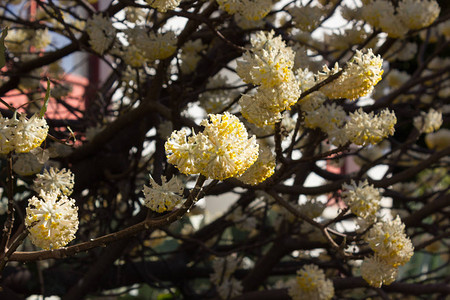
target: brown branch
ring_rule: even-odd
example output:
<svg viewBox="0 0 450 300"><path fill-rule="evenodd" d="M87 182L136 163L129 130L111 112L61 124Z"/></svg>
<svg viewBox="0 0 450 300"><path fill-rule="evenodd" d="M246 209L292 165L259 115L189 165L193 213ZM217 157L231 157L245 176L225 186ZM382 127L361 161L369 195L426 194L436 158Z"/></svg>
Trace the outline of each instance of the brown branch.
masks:
<svg viewBox="0 0 450 300"><path fill-rule="evenodd" d="M52 250L48 250L29 252L15 252L11 257L10 261L19 261L23 262L41 260L53 258L62 258L72 256L78 253L99 247L104 247L109 243L120 240L125 239L142 231L167 225L174 222L182 217L189 210L200 194L201 188L206 178L202 175L200 175L195 186L191 191L187 199L182 207L163 216L153 219L147 219L137 224L116 232L98 238L92 239L90 241L63 248Z"/></svg>

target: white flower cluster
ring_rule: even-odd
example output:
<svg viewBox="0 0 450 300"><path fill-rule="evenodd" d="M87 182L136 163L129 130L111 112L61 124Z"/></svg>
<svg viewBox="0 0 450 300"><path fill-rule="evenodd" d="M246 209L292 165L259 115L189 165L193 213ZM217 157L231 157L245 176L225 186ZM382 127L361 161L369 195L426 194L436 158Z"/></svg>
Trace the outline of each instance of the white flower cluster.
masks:
<svg viewBox="0 0 450 300"><path fill-rule="evenodd" d="M56 168L50 167L49 171L46 168L42 174L37 174L35 179L33 189L38 193L42 190L47 193L53 192L59 194L63 194L68 196L72 193L73 189L74 181L74 174L69 170L64 169L60 170Z"/></svg>
<svg viewBox="0 0 450 300"><path fill-rule="evenodd" d="M381 79L383 73L382 66L383 61L381 57L373 54L372 49L368 49L364 55L362 51L357 50L353 58L349 61L347 66L339 77L319 90L331 99L346 98L350 100L353 100L371 93L374 87ZM317 80L321 81L326 79L331 75L336 74L341 70L336 62L334 69L330 69L325 65L322 72L317 75Z"/></svg>
<svg viewBox="0 0 450 300"><path fill-rule="evenodd" d="M317 6L312 6L296 6L289 9L289 12L292 16L294 23L300 30L308 32L312 32L320 24L321 20L324 16L325 11L321 8Z"/></svg>
<svg viewBox="0 0 450 300"><path fill-rule="evenodd" d="M239 260L234 256L231 255L226 257L221 257L215 258L212 264L214 272L210 276L210 280L216 287L219 295L221 299L230 299L234 297L239 296L242 292L243 288L241 282L231 276L236 270L239 266Z"/></svg>
<svg viewBox="0 0 450 300"><path fill-rule="evenodd" d="M156 9L160 12L167 12L168 10L172 10L178 7L181 1L182 0L146 0L147 3L152 7Z"/></svg>
<svg viewBox="0 0 450 300"><path fill-rule="evenodd" d="M195 174L199 173L210 178L220 180L241 175L257 160L259 147L254 136L249 139L245 126L241 123L237 117L227 112L223 114L209 114L209 120L204 120L199 124L205 127L203 132L188 137L188 131L184 129L178 131L174 131L165 144L165 148L168 162L175 165L183 174Z"/></svg>
<svg viewBox="0 0 450 300"><path fill-rule="evenodd" d="M380 205L381 196L379 190L368 184L367 180L365 180L356 184L353 180L350 185L348 184L343 184L342 187L343 191L342 196L343 201L348 205L353 213L357 216L364 219L369 219L374 220L375 216L379 209Z"/></svg>
<svg viewBox="0 0 450 300"><path fill-rule="evenodd" d="M112 24L111 20L107 17L102 17L104 16L97 14L99 15L94 15L87 21L86 26L86 31L89 36L89 43L93 50L100 54L102 54L111 47L115 39L116 35L116 31Z"/></svg>
<svg viewBox="0 0 450 300"><path fill-rule="evenodd" d="M421 111L420 116L415 117L413 120L414 127L421 133L431 133L438 130L441 126L443 122L442 113L442 112L434 110L432 107L428 112Z"/></svg>
<svg viewBox="0 0 450 300"><path fill-rule="evenodd" d="M414 253L414 248L411 241L405 234L405 226L398 215L393 221L383 222L377 222L369 231L365 239L371 248L376 253L371 257L365 258L361 267L361 272L364 279L372 286L379 287L383 284L389 284L393 282L397 273L397 268L410 260Z"/></svg>
<svg viewBox="0 0 450 300"><path fill-rule="evenodd" d="M351 142L357 145L364 146L371 144L377 144L389 135L394 134L394 127L397 121L394 113L387 110L383 110L376 116L373 112L365 113L361 108L354 112L347 115L343 108L335 103L327 104L323 104L325 96L319 91L305 97L301 103L301 107L304 112L304 125L309 128L313 129L318 128L328 135L330 141L337 146L341 146Z"/></svg>
<svg viewBox="0 0 450 300"><path fill-rule="evenodd" d="M251 41L252 49L243 55L243 60L237 62L236 72L244 81L255 85L259 85L255 94L251 95L243 95L239 102L242 114L248 121L260 127L273 124L281 119L281 112L289 108L296 103L300 95L300 88L292 70L294 63L294 54L293 50L285 45L280 36L273 38L274 33L259 31Z"/></svg>
<svg viewBox="0 0 450 300"><path fill-rule="evenodd" d="M17 153L27 153L41 145L44 140L46 139L48 131L48 126L45 119L35 114L29 120L24 115L20 115L19 119L15 118L15 117L11 119L5 118L0 115L0 154L6 154L13 151Z"/></svg>
<svg viewBox="0 0 450 300"><path fill-rule="evenodd" d="M317 300L328 300L334 297L334 287L332 281L326 278L324 272L315 265L305 265L302 269L298 270L297 273L296 279L290 286L288 290L289 296L294 300L312 299Z"/></svg>
<svg viewBox="0 0 450 300"><path fill-rule="evenodd" d="M30 54L30 47L32 46L39 50L45 49L50 44L52 39L50 34L48 28L43 29L31 30L19 29L12 29L8 31L8 34L5 40L5 44L7 45L8 51L18 54L25 53ZM25 57L21 57L24 59Z"/></svg>
<svg viewBox="0 0 450 300"><path fill-rule="evenodd" d="M252 185L256 185L264 181L268 178L272 176L275 170L276 164L275 156L274 155L269 147L260 145L259 150L258 158L255 163L240 176L236 178L242 182L246 184Z"/></svg>
<svg viewBox="0 0 450 300"><path fill-rule="evenodd" d="M397 9L395 9L391 1L385 0L375 0L363 6L361 10L362 17L367 23L376 28L379 28L390 36L396 38L400 38L404 36L409 29L414 30L423 28L432 24L436 19L440 12L439 4L434 0L405 0L399 1Z"/></svg>
<svg viewBox="0 0 450 300"><path fill-rule="evenodd" d="M250 21L256 21L260 20L266 16L270 12L272 5L272 1L270 0L216 0L220 8L224 10L231 15L237 15L242 17Z"/></svg>
<svg viewBox="0 0 450 300"><path fill-rule="evenodd" d="M427 145L430 149L434 149L439 151L444 149L450 146L450 130L445 128L443 128L433 133L430 133L425 136L425 141Z"/></svg>
<svg viewBox="0 0 450 300"><path fill-rule="evenodd" d="M67 197L56 192L48 192L41 191L39 198L34 196L29 201L26 211L25 225L29 231L29 236L33 244L45 250L61 248L66 245L75 238L75 234L78 229L78 208L75 203L75 200Z"/></svg>
<svg viewBox="0 0 450 300"><path fill-rule="evenodd" d="M390 112L387 108L376 115L372 112L366 113L361 109L349 114L350 119L346 124L344 128L349 141L353 142L354 144L364 146L370 144L377 144L389 135L393 134L395 130L394 127L397 121L396 117L394 112Z"/></svg>
<svg viewBox="0 0 450 300"><path fill-rule="evenodd" d="M164 33L159 33L149 32L145 27L135 27L125 31L127 37L128 45L122 48L124 49L114 49L124 60L125 62L133 67L141 67L145 62L149 63L159 59L164 59L169 57L174 54L177 48L177 39L175 33L172 31L168 31Z"/></svg>
<svg viewBox="0 0 450 300"><path fill-rule="evenodd" d="M179 183L176 177L172 177L168 182L165 176L161 176L161 180L162 184L160 186L150 175L150 187L144 186L143 190L145 198L144 201L144 205L154 211L161 213L165 211L170 211L174 209L178 204L180 204L183 198L183 187Z"/></svg>

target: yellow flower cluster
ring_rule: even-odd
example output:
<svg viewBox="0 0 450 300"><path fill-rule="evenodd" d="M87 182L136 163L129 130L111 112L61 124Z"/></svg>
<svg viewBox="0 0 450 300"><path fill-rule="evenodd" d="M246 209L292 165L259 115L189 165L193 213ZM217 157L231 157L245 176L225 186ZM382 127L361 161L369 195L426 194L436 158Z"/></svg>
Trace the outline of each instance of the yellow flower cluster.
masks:
<svg viewBox="0 0 450 300"><path fill-rule="evenodd" d="M272 176L275 170L276 162L275 157L269 147L260 145L258 158L254 164L248 169L239 177L237 179L246 184L255 185L264 181L271 176Z"/></svg>
<svg viewBox="0 0 450 300"><path fill-rule="evenodd" d="M68 196L72 193L73 189L74 181L74 174L69 170L64 169L60 170L56 168L51 167L48 171L47 169L41 174L37 174L34 183L34 187L33 187L36 192L40 192L42 189L46 192L52 192L61 193Z"/></svg>
<svg viewBox="0 0 450 300"><path fill-rule="evenodd" d="M35 114L29 120L24 115L20 115L19 119L13 118L14 119L3 118L0 114L0 154L6 154L12 151L19 153L27 153L41 145L44 140L46 139L48 131L48 126L44 118L40 117Z"/></svg>
<svg viewBox="0 0 450 300"><path fill-rule="evenodd" d="M343 189L342 196L343 200L350 208L353 213L359 217L365 219L375 219L375 215L379 209L380 205L381 196L379 190L368 184L367 180L357 183L353 181L350 185L346 184L343 184Z"/></svg>
<svg viewBox="0 0 450 300"><path fill-rule="evenodd" d="M288 292L292 299L295 300L309 299L326 300L333 298L334 294L334 287L332 281L326 278L324 272L315 265L305 265L302 269L297 271L296 281L289 287Z"/></svg>
<svg viewBox="0 0 450 300"><path fill-rule="evenodd" d="M361 269L362 277L372 286L379 288L383 284L387 285L391 283L395 280L399 266L403 265L410 260L414 253L414 248L411 241L405 234L405 227L398 215L394 220L385 222L378 222L370 229L365 238L371 248L376 253L372 256L364 259Z"/></svg>
<svg viewBox="0 0 450 300"><path fill-rule="evenodd" d="M240 16L250 21L256 21L260 20L266 16L270 12L272 5L272 0L216 0L220 8L224 10L231 15L235 15Z"/></svg>
<svg viewBox="0 0 450 300"><path fill-rule="evenodd" d="M255 85L259 85L255 94L251 95L243 95L239 102L242 109L242 115L250 122L260 127L273 124L281 119L281 112L289 108L296 103L300 95L300 88L292 70L294 63L294 54L293 50L285 45L280 36L273 38L274 32L261 32L251 39L252 49L243 55L243 60L237 62L236 72L244 81Z"/></svg>
<svg viewBox="0 0 450 300"><path fill-rule="evenodd" d="M245 127L236 116L227 112L223 114L209 114L209 120L202 120L201 125L205 127L203 132L189 136L187 130L174 131L165 144L165 148L168 162L175 165L183 174L195 174L199 173L205 176L213 179L222 180L232 177L241 175L257 160L259 147L254 136L249 139L248 134Z"/></svg>
<svg viewBox="0 0 450 300"><path fill-rule="evenodd" d="M156 212L161 213L165 211L169 211L174 209L176 205L180 203L183 198L183 188L178 182L176 177L174 177L168 181L167 181L165 176L161 176L161 180L162 184L160 186L150 175L150 187L144 186L143 190L145 198L144 201L144 205Z"/></svg>
<svg viewBox="0 0 450 300"><path fill-rule="evenodd" d="M48 193L41 191L39 198L34 196L30 200L26 212L25 224L29 231L29 236L33 244L45 250L61 248L66 245L75 238L75 234L78 229L78 209L75 204L75 200L71 199L64 195L59 195L55 192Z"/></svg>
<svg viewBox="0 0 450 300"><path fill-rule="evenodd" d="M382 66L383 61L379 55L375 56L372 51L372 49L368 49L366 54L358 50L353 58L348 63L348 65L343 72L338 78L320 89L326 96L332 99L345 98L353 100L366 95L372 92L373 88L381 79L383 73ZM327 78L331 75L335 74L341 70L336 62L335 67L331 70L326 66L324 66L323 72L318 74L318 80L321 81Z"/></svg>
<svg viewBox="0 0 450 300"><path fill-rule="evenodd" d="M361 109L349 114L350 119L346 124L344 128L348 140L357 145L364 146L370 144L376 144L380 142L389 135L393 134L395 130L394 127L397 121L396 117L394 112L390 112L387 108L376 115L372 112L366 113Z"/></svg>

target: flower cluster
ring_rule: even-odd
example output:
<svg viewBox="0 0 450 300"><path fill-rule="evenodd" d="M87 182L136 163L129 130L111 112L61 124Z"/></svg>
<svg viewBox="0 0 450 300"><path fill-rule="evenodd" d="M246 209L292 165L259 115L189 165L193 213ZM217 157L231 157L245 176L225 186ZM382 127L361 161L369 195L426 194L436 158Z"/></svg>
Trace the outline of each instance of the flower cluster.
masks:
<svg viewBox="0 0 450 300"><path fill-rule="evenodd" d="M383 61L379 55L375 56L372 51L372 49L369 49L365 55L362 51L357 50L355 56L350 60L340 76L330 83L320 89L326 96L332 99L345 98L353 100L366 95L372 91L374 87L381 79L383 73L382 66ZM337 63L331 71L327 66L324 65L323 72L318 74L318 80L323 80L327 78L331 75L335 74L341 71Z"/></svg>
<svg viewBox="0 0 450 300"><path fill-rule="evenodd" d="M383 283L387 285L391 283L395 280L399 266L403 265L410 260L414 253L414 249L410 239L406 235L404 231L405 227L398 215L393 221L383 222L377 222L369 231L365 239L371 248L375 253L373 256L365 258L361 267L361 272L364 279L372 286L380 288Z"/></svg>
<svg viewBox="0 0 450 300"><path fill-rule="evenodd" d="M367 180L361 182L357 185L353 180L350 185L344 183L342 187L343 188L342 197L343 201L348 205L353 213L359 217L365 219L374 219L380 205L381 196L379 190L368 184Z"/></svg>
<svg viewBox="0 0 450 300"><path fill-rule="evenodd" d="M350 120L346 123L345 127L346 134L349 140L357 145L365 146L365 145L378 143L389 135L393 134L395 130L394 127L397 121L395 114L387 109L380 112L380 114L376 115L372 112L366 113L361 109L349 114Z"/></svg>
<svg viewBox="0 0 450 300"><path fill-rule="evenodd" d="M169 211L174 209L178 204L180 204L183 198L183 187L179 183L176 177L172 177L168 182L165 176L161 176L161 180L162 184L160 186L150 175L150 187L144 186L143 190L145 198L144 201L144 205L154 211L161 213L165 211Z"/></svg>
<svg viewBox="0 0 450 300"><path fill-rule="evenodd" d="M260 145L258 158L255 163L240 176L236 178L245 184L255 185L264 181L268 178L274 174L276 164L275 157L269 147Z"/></svg>
<svg viewBox="0 0 450 300"><path fill-rule="evenodd" d="M375 0L362 7L361 12L362 17L367 23L376 28L379 28L390 36L396 38L402 38L407 32L410 29L414 30L423 28L433 23L441 12L439 6L435 0L403 0L398 3L397 9L395 9L391 2L386 0Z"/></svg>
<svg viewBox="0 0 450 300"><path fill-rule="evenodd" d="M210 276L210 281L217 287L217 291L221 299L229 299L237 296L241 294L243 289L241 282L231 276L236 270L239 266L239 260L234 256L230 256L225 257L221 257L215 258L212 264L214 272Z"/></svg>
<svg viewBox="0 0 450 300"><path fill-rule="evenodd" d="M409 261L413 254L414 249L410 240L404 232L405 226L398 215L393 221L383 222L377 222L370 230L366 239L370 246L377 256L385 260L389 264L394 267L397 267L404 264Z"/></svg>
<svg viewBox="0 0 450 300"><path fill-rule="evenodd" d="M436 132L427 134L425 137L425 141L427 145L430 149L435 149L439 151L445 149L445 148L450 146L450 130L445 128L442 128Z"/></svg>
<svg viewBox="0 0 450 300"><path fill-rule="evenodd" d="M78 209L75 204L75 200L71 199L64 195L59 195L55 192L48 192L41 191L39 198L34 196L29 201L26 213L25 224L29 231L29 236L33 244L45 250L61 248L66 245L75 238L75 234L78 229Z"/></svg>
<svg viewBox="0 0 450 300"><path fill-rule="evenodd" d="M297 6L290 9L289 8L289 12L292 16L293 21L300 30L308 32L312 32L320 24L321 20L324 15L324 10L317 6Z"/></svg>
<svg viewBox="0 0 450 300"><path fill-rule="evenodd" d="M292 70L294 63L294 54L293 50L285 45L280 36L273 38L274 32L267 33L260 31L251 41L252 47L251 51L244 53L243 60L237 62L236 72L245 82L260 86L254 95L243 95L239 102L242 114L248 121L260 127L273 124L281 119L281 112L287 109L291 106L296 103L300 95L300 88Z"/></svg>
<svg viewBox="0 0 450 300"><path fill-rule="evenodd" d="M126 33L128 44L123 50L119 49L114 50L124 59L126 63L134 67L141 67L145 62L149 63L159 59L164 59L169 57L176 52L177 44L177 39L173 31L168 31L164 33L157 33L151 32L149 33L147 29L143 27L137 27L126 30Z"/></svg>
<svg viewBox="0 0 450 300"><path fill-rule="evenodd" d="M315 265L305 265L303 268L297 271L296 281L289 287L288 292L290 296L293 300L310 299L323 300L327 300L333 298L334 294L334 289L332 281L326 278L324 272Z"/></svg>
<svg viewBox="0 0 450 300"><path fill-rule="evenodd" d="M440 8L438 4L435 0L403 0L399 2L397 10L399 19L410 29L414 30L423 28L432 24L438 17L440 12Z"/></svg>
<svg viewBox="0 0 450 300"><path fill-rule="evenodd" d="M156 9L160 12L167 12L168 10L172 10L178 7L181 1L182 0L146 0L147 3L152 7Z"/></svg>
<svg viewBox="0 0 450 300"><path fill-rule="evenodd" d="M37 174L34 183L34 190L39 193L42 190L48 193L53 192L57 194L63 194L68 196L72 193L74 182L74 174L69 170L64 169L60 170L56 168L50 167L49 171L46 168L42 174Z"/></svg>
<svg viewBox="0 0 450 300"><path fill-rule="evenodd" d="M24 115L20 115L19 119L13 118L12 119L4 118L0 115L0 154L6 154L12 151L19 153L27 153L41 145L44 140L46 139L48 131L48 126L45 119L35 114L29 120Z"/></svg>
<svg viewBox="0 0 450 300"><path fill-rule="evenodd" d="M86 22L86 31L89 36L89 43L93 50L100 54L102 54L111 47L116 35L116 31L112 24L111 20L107 17L104 17L100 15L94 15Z"/></svg>
<svg viewBox="0 0 450 300"><path fill-rule="evenodd" d="M413 119L413 123L415 127L419 132L424 133L430 133L438 130L441 126L443 122L442 116L442 112L438 111L435 110L431 108L428 112L421 111L421 114Z"/></svg>
<svg viewBox="0 0 450 300"><path fill-rule="evenodd" d="M254 136L249 139L245 126L241 123L237 117L227 112L223 114L209 114L209 120L202 120L201 125L205 127L203 132L188 137L187 130L174 131L165 144L165 148L168 162L175 165L182 173L189 174L195 174L199 173L209 178L221 180L232 177L241 175L257 160L259 147Z"/></svg>
<svg viewBox="0 0 450 300"><path fill-rule="evenodd" d="M272 1L270 0L217 0L220 8L224 10L231 15L237 14L235 15L242 17L247 20L252 21L256 21L260 20L266 16L270 12L272 5Z"/></svg>
<svg viewBox="0 0 450 300"><path fill-rule="evenodd" d="M371 256L364 259L361 268L361 274L364 279L370 285L374 287L380 288L383 284L388 285L395 281L398 273L398 268L393 267L385 262L384 260L375 255L376 256Z"/></svg>

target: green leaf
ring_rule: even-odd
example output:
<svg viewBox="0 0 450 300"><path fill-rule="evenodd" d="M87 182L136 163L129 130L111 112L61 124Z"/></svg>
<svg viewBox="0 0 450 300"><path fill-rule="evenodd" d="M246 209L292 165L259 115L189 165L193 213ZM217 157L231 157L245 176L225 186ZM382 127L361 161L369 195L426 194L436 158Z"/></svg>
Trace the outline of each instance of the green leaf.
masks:
<svg viewBox="0 0 450 300"><path fill-rule="evenodd" d="M44 103L40 111L40 114L39 114L41 118L44 117L45 113L46 113L49 100L50 96L51 89L50 86L50 81L51 80L47 79L47 90L44 99Z"/></svg>
<svg viewBox="0 0 450 300"><path fill-rule="evenodd" d="M4 43L6 37L8 32L8 27L6 27L6 28L2 30L0 38L0 68L1 68L6 65L5 54L5 48L6 50Z"/></svg>

